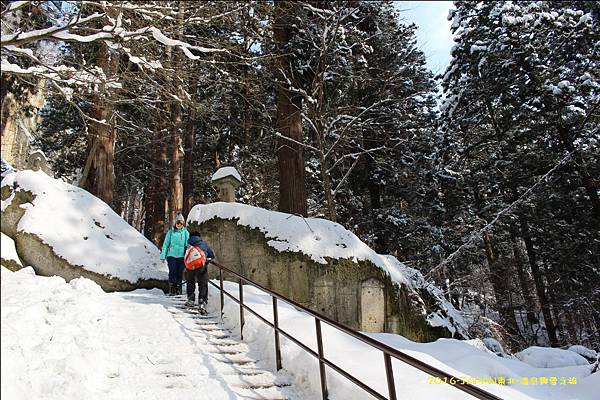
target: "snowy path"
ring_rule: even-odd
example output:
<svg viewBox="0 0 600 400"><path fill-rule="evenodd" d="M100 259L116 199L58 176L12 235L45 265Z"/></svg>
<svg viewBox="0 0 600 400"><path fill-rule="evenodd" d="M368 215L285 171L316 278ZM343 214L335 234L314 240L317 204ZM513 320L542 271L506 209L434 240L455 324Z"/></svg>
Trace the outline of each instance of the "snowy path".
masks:
<svg viewBox="0 0 600 400"><path fill-rule="evenodd" d="M205 317L181 307L185 296L167 297L158 289L119 293L105 293L94 283L86 279L76 279L67 284L62 278L35 276L30 268L14 273L2 268L1 288L2 340L2 399L78 399L209 400L308 399L297 387L290 385L291 380L285 372L273 373L261 367L273 368L267 359L262 364L244 343L239 341L239 333L233 333L224 327L217 317Z"/></svg>
<svg viewBox="0 0 600 400"><path fill-rule="evenodd" d="M291 386L290 380L261 369L256 364L256 360L248 354L250 350L247 345L239 341L231 331L220 324L219 318L212 316L201 316L197 311L188 309L183 306L184 298L180 296L163 302L175 320L198 349L195 354L200 358L203 365L208 367L209 375L224 382L236 394L235 398L246 399L293 399L286 393L285 388Z"/></svg>

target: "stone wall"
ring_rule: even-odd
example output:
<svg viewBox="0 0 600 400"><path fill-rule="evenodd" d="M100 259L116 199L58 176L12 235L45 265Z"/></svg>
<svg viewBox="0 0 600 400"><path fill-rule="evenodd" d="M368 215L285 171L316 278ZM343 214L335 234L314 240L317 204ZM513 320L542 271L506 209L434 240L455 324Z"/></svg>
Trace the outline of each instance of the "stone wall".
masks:
<svg viewBox="0 0 600 400"><path fill-rule="evenodd" d="M1 108L1 156L4 159L16 169L26 169L31 135L36 130L39 120L38 111L44 104L45 100L43 86L43 81L40 81L32 94L23 100L24 104L20 104L13 94L9 92L4 96Z"/></svg>
<svg viewBox="0 0 600 400"><path fill-rule="evenodd" d="M188 230L198 230L214 251L219 262L264 286L354 329L370 332L384 332L397 333L416 341L428 341L451 336L446 328L428 326L425 318L434 302L426 290L420 293L411 288L394 283L384 271L368 261L353 262L347 259L329 259L326 265L318 263L301 253L291 252L279 252L268 245L263 233L259 230L237 225L236 221L214 218L199 225L191 221ZM218 270L213 265L210 269L211 278L218 278ZM225 279L236 281L235 277L225 275Z"/></svg>

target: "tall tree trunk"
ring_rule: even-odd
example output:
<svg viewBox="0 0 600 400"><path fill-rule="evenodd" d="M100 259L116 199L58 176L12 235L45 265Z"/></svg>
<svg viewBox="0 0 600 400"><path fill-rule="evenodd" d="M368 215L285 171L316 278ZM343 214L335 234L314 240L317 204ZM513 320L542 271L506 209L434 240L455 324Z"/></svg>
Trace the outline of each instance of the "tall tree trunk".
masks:
<svg viewBox="0 0 600 400"><path fill-rule="evenodd" d="M154 218L154 210L155 186L156 180L155 175L156 161L153 161L150 175L147 179L144 189L143 202L145 211L144 218L144 236L148 239L154 242L153 238ZM157 136L155 133L155 137ZM156 150L154 153L156 154Z"/></svg>
<svg viewBox="0 0 600 400"><path fill-rule="evenodd" d="M172 224L175 220L177 213L182 211L183 207L183 187L181 173L183 157L182 151L183 145L182 136L180 131L182 118L181 117L181 106L178 104L173 104L172 109L172 122L173 122L171 138L171 146L170 181L169 204L170 204L169 213L169 222Z"/></svg>
<svg viewBox="0 0 600 400"><path fill-rule="evenodd" d="M277 125L279 133L290 140L283 138L279 140L277 153L279 170L279 211L307 216L307 196L305 186L305 174L304 149L300 144L303 138L301 108L302 110L302 96L291 91L288 82L296 71L291 71L286 48L289 44L292 34L291 15L298 5L294 2L275 0L275 18L273 29L279 55L277 63L277 71L283 71L286 76L281 76L277 85Z"/></svg>
<svg viewBox="0 0 600 400"><path fill-rule="evenodd" d="M321 127L319 126L319 131L314 134L317 141L319 150L320 172L323 187L327 213L326 214L328 219L334 222L336 221L336 209L334 196L332 192L331 181L328 171L329 167L327 158L325 157L326 151L322 135Z"/></svg>
<svg viewBox="0 0 600 400"><path fill-rule="evenodd" d="M498 257L488 233L486 231L483 235L484 246L490 272L490 278L495 295L498 310L505 323L505 327L511 336L518 334L517 324L511 297L511 292L508 278L511 276L511 271L508 270L508 263L506 259Z"/></svg>
<svg viewBox="0 0 600 400"><path fill-rule="evenodd" d="M531 292L529 283L524 264L524 259L521 246L515 233L511 234L513 250L513 257L515 269L518 276L520 289L525 303L524 307L526 311L527 321L530 327L538 322L535 313L535 300Z"/></svg>
<svg viewBox="0 0 600 400"><path fill-rule="evenodd" d="M114 149L116 134L113 118L114 108L111 99L113 91L109 92L106 81L101 84L100 90L94 94L92 101L92 117L100 122L92 122L89 127L88 153L80 186L106 202L109 206L113 207L114 185ZM111 54L108 47L105 43L101 43L98 55L98 65L103 71L107 81L113 79L117 71L119 62L118 53Z"/></svg>
<svg viewBox="0 0 600 400"><path fill-rule="evenodd" d="M382 205L381 196L382 198L381 186L374 179L375 162L372 155L368 153L365 156L366 176L370 202L370 210L371 220L376 233L375 246L375 251L381 254L387 254L389 251L385 234L382 230L377 228L381 226L381 224L378 218ZM363 148L369 150L375 146L374 132L367 130L363 134Z"/></svg>
<svg viewBox="0 0 600 400"><path fill-rule="evenodd" d="M546 294L545 286L541 272L537 263L536 255L529 229L528 223L525 217L522 215L519 217L521 230L521 235L524 240L537 294L544 320L550 343L553 347L557 347L559 345L556 333L556 329Z"/></svg>
<svg viewBox="0 0 600 400"><path fill-rule="evenodd" d="M195 137L195 127L196 123L195 118L195 110L192 106L190 110L190 114L185 136L184 146L183 187L183 214L187 217L193 205L193 153Z"/></svg>
<svg viewBox="0 0 600 400"><path fill-rule="evenodd" d="M174 100L171 104L172 132L172 138L171 142L172 148L170 170L169 215L169 221L171 225L175 220L177 213L182 211L183 207L183 188L181 174L183 156L182 152L183 146L183 142L181 133L182 117L182 110L180 100ZM174 69L175 73L174 80L176 78L175 91L179 99L183 99L183 92L181 84L181 67L182 61L180 52L176 52L174 59ZM179 1L178 24L179 30L178 37L181 41L183 32L184 1Z"/></svg>
<svg viewBox="0 0 600 400"><path fill-rule="evenodd" d="M482 237L484 246L485 253L489 269L489 279L495 295L496 301L496 308L505 324L506 330L512 337L518 332L516 320L512 303L511 292L508 279L510 272L508 268L508 263L505 257L501 258L498 256L488 232L484 232ZM477 187L473 187L473 194L476 208L480 210L484 207L484 203Z"/></svg>
<svg viewBox="0 0 600 400"><path fill-rule="evenodd" d="M164 234L166 231L165 226L167 191L168 182L167 181L167 147L165 143L165 138L168 137L166 117L163 115L158 130L155 135L154 145L155 145L153 176L154 180L153 189L153 208L150 220L152 223L151 233L152 231L151 241L160 247Z"/></svg>

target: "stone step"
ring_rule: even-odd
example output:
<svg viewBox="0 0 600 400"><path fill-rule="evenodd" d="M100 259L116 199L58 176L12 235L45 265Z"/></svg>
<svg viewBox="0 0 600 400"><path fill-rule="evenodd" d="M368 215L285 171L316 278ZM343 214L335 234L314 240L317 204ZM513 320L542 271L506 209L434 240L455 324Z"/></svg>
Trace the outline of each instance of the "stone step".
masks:
<svg viewBox="0 0 600 400"><path fill-rule="evenodd" d="M239 397L243 399L254 400L288 400L288 397L283 394L277 387L261 388L235 388L234 386L233 390Z"/></svg>
<svg viewBox="0 0 600 400"><path fill-rule="evenodd" d="M180 299L172 298L167 308L177 319L193 321L195 326L185 326L188 331L199 340L197 351L211 357L214 371L225 380L231 389L240 399L255 400L288 400L287 396L281 389L291 386L291 382L282 377L258 368L256 364L257 360L248 356L250 349L247 344L237 341L231 330L224 327L221 323L221 319L213 315L200 315L197 308L191 308L184 305L186 300L184 296Z"/></svg>
<svg viewBox="0 0 600 400"><path fill-rule="evenodd" d="M263 372L249 375L225 375L227 381L230 385L243 388L256 389L261 388L282 387L291 386L291 382L282 379L267 371L261 371Z"/></svg>

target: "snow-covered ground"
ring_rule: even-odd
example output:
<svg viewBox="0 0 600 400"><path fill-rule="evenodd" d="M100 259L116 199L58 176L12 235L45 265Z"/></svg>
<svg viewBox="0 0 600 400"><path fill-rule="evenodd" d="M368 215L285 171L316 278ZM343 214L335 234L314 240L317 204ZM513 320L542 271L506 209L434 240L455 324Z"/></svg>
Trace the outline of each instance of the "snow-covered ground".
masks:
<svg viewBox="0 0 600 400"><path fill-rule="evenodd" d="M126 293L104 293L98 285L88 279L80 278L67 283L60 277L37 277L30 267L14 273L2 267L1 284L1 399L17 400L24 399L111 399L176 400L219 399L248 399L263 394L299 399L306 398L293 386L266 388L270 383L286 384L291 380L284 374L274 375L255 366L248 354L247 346L221 337L223 330L209 320L200 320L172 306L173 299L167 297L159 290L143 290ZM231 363L237 360L241 365Z"/></svg>
<svg viewBox="0 0 600 400"><path fill-rule="evenodd" d="M105 293L92 281L82 278L66 283L62 278L36 276L30 267L13 273L2 267L1 284L1 398L12 399L198 399L232 399L243 398L264 389L244 389L245 379L233 365L214 352L218 338L195 324L196 320L171 306L172 298L165 297L160 290L141 290L125 293ZM508 385L482 384L483 388L505 399L593 399L600 384L600 373L590 374L591 365L577 365L555 368L536 368L516 359L501 358L486 350L479 341L438 340L432 343L414 343L398 335L372 334L375 338L460 377L502 377L515 379L518 383ZM381 354L324 324L324 352L327 357L384 394L387 389ZM277 389L290 399L320 399L318 367L314 358L282 337L283 371L270 378L277 384L294 383ZM399 398L420 399L462 399L470 396L445 384L434 384L426 374L394 360L394 373ZM259 360L256 368L274 370L274 332L247 312L243 344L227 343L241 348L239 358ZM314 320L280 302L279 318L282 329L292 333L308 346L316 349ZM330 399L366 399L370 397L334 372L328 371ZM246 304L271 320L272 303L270 297L251 287L245 287L244 298ZM233 341L238 334L239 307L230 299L226 302L223 329L231 328ZM218 315L218 292L211 286L209 304L211 315ZM520 379L532 377L549 379L548 384L524 385ZM226 290L237 294L237 284L226 283ZM561 378L575 380L577 384L561 383ZM549 383L556 376L556 385Z"/></svg>
<svg viewBox="0 0 600 400"><path fill-rule="evenodd" d="M0 243L2 251L1 256L3 259L15 262L18 265L22 267L23 265L17 253L14 241L9 237L3 233L0 233L1 241Z"/></svg>

